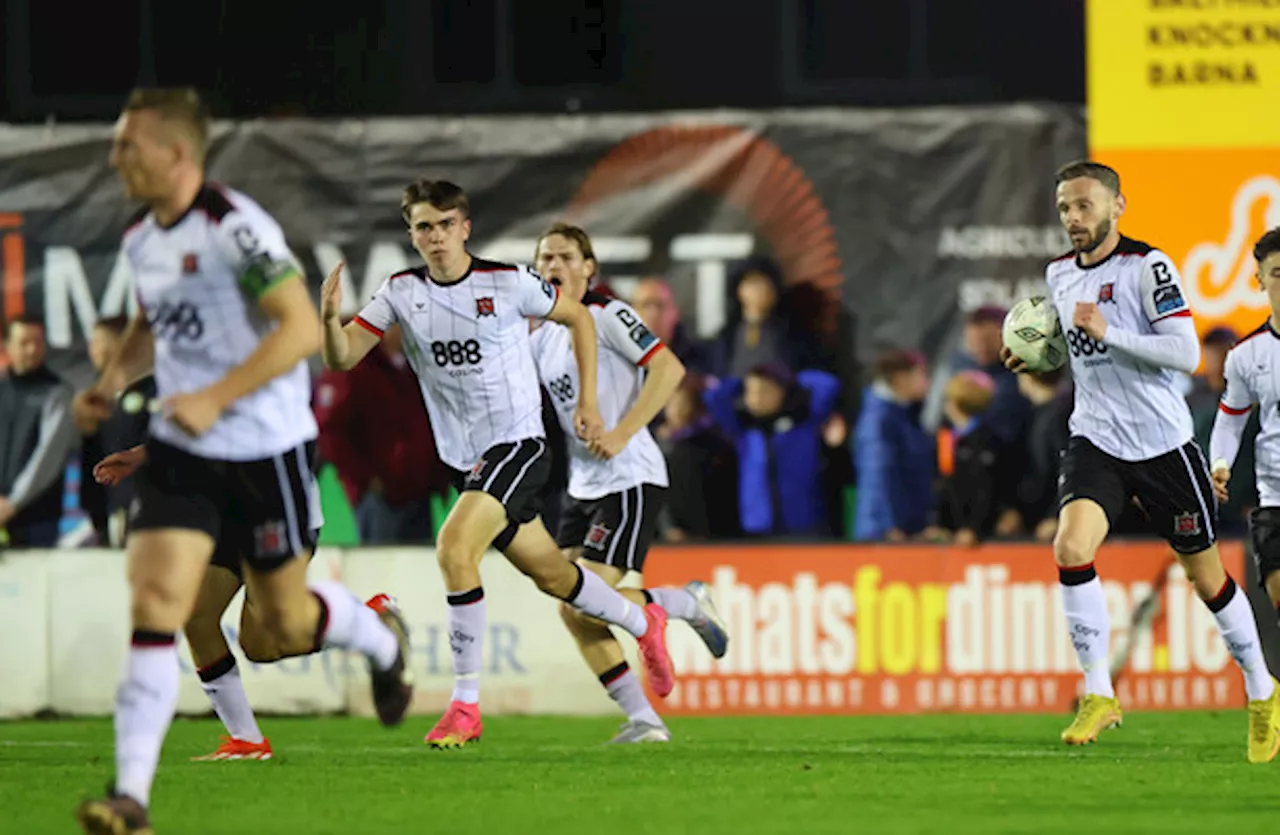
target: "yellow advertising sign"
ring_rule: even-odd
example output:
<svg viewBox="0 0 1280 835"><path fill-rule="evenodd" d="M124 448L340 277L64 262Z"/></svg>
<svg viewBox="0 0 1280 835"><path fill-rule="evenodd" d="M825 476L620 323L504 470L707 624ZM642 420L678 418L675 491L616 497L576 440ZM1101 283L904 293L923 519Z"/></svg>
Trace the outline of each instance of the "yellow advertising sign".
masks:
<svg viewBox="0 0 1280 835"><path fill-rule="evenodd" d="M1280 146L1280 29L1280 0L1087 0L1087 91L1090 147L1099 149L1246 148Z"/></svg>

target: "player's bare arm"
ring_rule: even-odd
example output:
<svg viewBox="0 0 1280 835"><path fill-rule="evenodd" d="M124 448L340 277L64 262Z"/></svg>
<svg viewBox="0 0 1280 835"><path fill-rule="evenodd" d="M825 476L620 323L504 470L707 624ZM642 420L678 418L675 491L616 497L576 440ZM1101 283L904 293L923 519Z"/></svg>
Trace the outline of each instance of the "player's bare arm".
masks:
<svg viewBox="0 0 1280 835"><path fill-rule="evenodd" d="M586 306L562 293L557 298L555 305L546 318L570 328L580 384L575 419L575 427L579 437L587 441L596 440L603 432L603 422L598 410L597 391L597 334L594 320Z"/></svg>
<svg viewBox="0 0 1280 835"><path fill-rule="evenodd" d="M321 312L323 332L322 356L325 367L331 370L345 371L355 367L381 341L378 336L354 321L344 327L341 322L341 274L346 262L340 260L326 278L321 289Z"/></svg>
<svg viewBox="0 0 1280 835"><path fill-rule="evenodd" d="M645 381L632 406L620 419L618 425L605 432L596 440L588 443L588 448L593 454L606 459L612 458L624 449L631 437L643 428L648 426L675 393L686 373L685 366L665 344L652 355L646 365L647 373Z"/></svg>
<svg viewBox="0 0 1280 835"><path fill-rule="evenodd" d="M78 429L85 434L95 433L99 425L110 416L117 396L130 382L148 374L153 370L154 354L154 342L145 312L140 309L130 321L115 353L108 361L99 378L92 387L77 395L73 402L73 417Z"/></svg>

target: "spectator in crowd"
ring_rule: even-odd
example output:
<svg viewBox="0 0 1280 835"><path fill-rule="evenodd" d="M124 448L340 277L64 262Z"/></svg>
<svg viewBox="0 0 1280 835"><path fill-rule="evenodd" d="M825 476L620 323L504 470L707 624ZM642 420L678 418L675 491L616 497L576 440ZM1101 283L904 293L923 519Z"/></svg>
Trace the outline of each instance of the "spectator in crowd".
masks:
<svg viewBox="0 0 1280 835"><path fill-rule="evenodd" d="M751 536L809 538L821 536L827 530L828 514L821 477L822 431L834 409L839 387L838 378L824 371L808 370L795 374L780 362L765 362L750 369L745 378L732 377L709 389L703 397L714 420L735 444L739 465L739 512L743 531Z"/></svg>
<svg viewBox="0 0 1280 835"><path fill-rule="evenodd" d="M985 427L1002 443L1007 445L1016 444L1024 428L1031 406L1018 390L1017 375L1005 368L999 357L1002 344L1002 329L1006 311L999 306L984 306L973 311L966 320L963 336L963 350L953 362L951 371L978 370L986 374L996 385L995 399L984 418Z"/></svg>
<svg viewBox="0 0 1280 835"><path fill-rule="evenodd" d="M670 486L660 521L661 537L668 542L683 542L730 539L740 536L738 516L738 467L733 445L717 428L703 400L708 380L699 374L687 374L680 387L665 406L665 421L656 434L668 465Z"/></svg>
<svg viewBox="0 0 1280 835"><path fill-rule="evenodd" d="M1003 513L996 532L1003 537L1029 533L1040 542L1052 542L1057 529L1057 492L1060 455L1070 436L1068 422L1073 406L1071 390L1063 370L1038 374L1018 374L1019 390L1031 405L1025 432L1020 445L1014 448L1013 458L1019 462L1017 469L1010 467L1010 474L1018 478L1013 505Z"/></svg>
<svg viewBox="0 0 1280 835"><path fill-rule="evenodd" d="M916 352L896 350L884 353L876 362L874 381L864 394L855 430L853 456L857 463L858 494L854 537L861 541L898 541L920 534L928 525L933 511L933 484L936 460L934 440L921 425L919 413L930 384L925 358Z"/></svg>
<svg viewBox="0 0 1280 835"><path fill-rule="evenodd" d="M4 343L11 363L7 375L0 379L0 529L6 530L10 547L52 547L57 543L62 512L66 468L77 439L70 407L74 392L70 386L53 372L45 364L47 349L43 323L36 319L22 318L7 323Z"/></svg>
<svg viewBox="0 0 1280 835"><path fill-rule="evenodd" d="M100 485L93 476L94 466L110 454L129 449L145 441L149 412L144 410L130 414L117 407L108 419L81 439L81 466L79 496L80 505L92 523L97 543L120 547L124 544L125 514L133 496L133 479L127 479L113 486ZM114 354L128 324L128 316L120 315L99 320L92 329L88 345L89 359L95 371L100 375L109 358ZM149 376L131 388L148 400L155 397L154 379Z"/></svg>
<svg viewBox="0 0 1280 835"><path fill-rule="evenodd" d="M944 412L949 429L941 435L939 443L939 469L941 477L936 508L936 524L926 531L925 538L939 542L951 542L960 546L972 546L993 534L998 513L1007 503L1003 501L1010 478L1003 470L1004 459L998 438L988 421L997 393L995 382L984 372L969 369L953 376L946 386L944 397Z"/></svg>
<svg viewBox="0 0 1280 835"><path fill-rule="evenodd" d="M1187 400L1192 414L1195 437L1202 450L1207 452L1212 428L1221 397L1225 389L1225 364L1227 354L1238 340L1235 332L1227 327L1217 327L1207 332L1202 341L1202 370L1192 378ZM1247 517L1249 510L1258 505L1256 479L1250 476L1230 479L1228 500L1219 506L1219 534L1226 536L1244 535L1248 528ZM1249 416L1234 472L1249 474L1254 472L1254 442L1260 429L1258 413L1256 407Z"/></svg>
<svg viewBox="0 0 1280 835"><path fill-rule="evenodd" d="M730 282L734 294L730 302L726 324L711 347L707 369L717 377L743 378L753 368L766 364L780 364L792 369L807 369L817 367L819 350L812 335L791 317L789 308L784 304L784 281L778 265L769 259L757 258L749 261L736 271Z"/></svg>
<svg viewBox="0 0 1280 835"><path fill-rule="evenodd" d="M682 362L690 372L704 371L706 347L689 334L680 317L680 312L669 284L661 277L650 277L639 280L632 294L631 304L640 315L647 328L668 346Z"/></svg>
<svg viewBox="0 0 1280 835"><path fill-rule="evenodd" d="M361 540L367 544L421 543L433 540L430 496L448 489L449 476L436 451L428 417L417 380L404 353L400 327L389 328L378 347L350 372L324 372L316 386L315 409L320 430L319 443L320 456L334 465L355 512Z"/></svg>

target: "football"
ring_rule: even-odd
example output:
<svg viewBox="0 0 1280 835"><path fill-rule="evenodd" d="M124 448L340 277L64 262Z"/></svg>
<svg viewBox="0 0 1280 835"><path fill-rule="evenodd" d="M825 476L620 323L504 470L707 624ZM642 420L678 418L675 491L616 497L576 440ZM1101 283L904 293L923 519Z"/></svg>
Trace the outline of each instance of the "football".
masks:
<svg viewBox="0 0 1280 835"><path fill-rule="evenodd" d="M1067 358L1067 345L1056 310L1046 297L1036 296L1018 302L1005 317L1002 330L1003 343L1011 352L1025 363L1029 371L1044 372L1061 368Z"/></svg>

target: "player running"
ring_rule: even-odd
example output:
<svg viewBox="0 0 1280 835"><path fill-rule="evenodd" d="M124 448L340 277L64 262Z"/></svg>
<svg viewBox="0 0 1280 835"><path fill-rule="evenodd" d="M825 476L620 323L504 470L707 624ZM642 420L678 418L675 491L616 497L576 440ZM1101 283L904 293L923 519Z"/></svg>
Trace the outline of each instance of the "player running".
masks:
<svg viewBox="0 0 1280 835"><path fill-rule="evenodd" d="M590 443L577 437L572 426L580 389L570 330L553 322L541 325L532 335L533 351L539 377L552 396L569 455L569 485L555 540L567 559L596 574L616 588L629 570L641 574L669 482L665 459L647 427L676 390L686 371L678 357L644 326L635 310L623 301L588 291L598 267L590 237L579 227L557 223L538 240L535 258L539 273L569 298L580 299L594 317L599 344L598 358L599 406L607 431ZM669 742L671 733L651 705L609 627L564 604L561 613L587 664L628 718L612 743ZM670 617L688 621L716 658L724 657L728 638L705 583L694 581L684 588L624 589L621 593L641 606L656 600Z"/></svg>
<svg viewBox="0 0 1280 835"><path fill-rule="evenodd" d="M187 623L217 541L234 536L246 561L245 582L257 605L264 631L279 645L299 652L321 643L362 652L369 661L374 701L383 724L399 724L411 699L406 630L396 611L375 614L336 582L307 585L305 577L312 525L306 504L310 473L303 449L318 433L310 407L310 382L305 360L319 345L317 313L277 223L249 197L205 183L203 166L208 139L208 116L196 92L184 89L139 89L131 94L116 127L110 162L118 171L128 196L147 205L125 232L122 249L134 272L139 311L96 384L77 398L75 408L82 425L107 418L119 391L154 365L160 411L151 417L147 459L137 473L137 495L129 511L128 553L132 630L131 648L115 708L115 779L106 798L81 803L76 816L84 832L117 835L150 831L147 812L159 754L176 706L179 670L175 634Z"/></svg>
<svg viewBox="0 0 1280 835"><path fill-rule="evenodd" d="M210 754L194 757L195 761L268 760L274 755L270 742L261 731L244 689L238 667L221 626L222 617L243 584L242 556L235 550L241 543L234 535L224 534L219 540L203 578L193 611L183 630L203 688L227 733L218 748ZM267 663L320 651L321 647L313 645L302 652L278 644L264 628L261 616L253 598L247 594L241 612L238 641L247 658L255 663ZM146 459L145 443L111 454L94 466L93 475L100 484L116 485L128 478ZM318 486L313 478L307 485L307 508L312 527L310 556L313 557L323 522ZM307 444L307 455L311 472L315 470L314 444ZM384 600L379 595L368 604L377 609ZM130 391L126 390L121 402L129 403Z"/></svg>
<svg viewBox="0 0 1280 835"><path fill-rule="evenodd" d="M656 602L641 607L628 601L597 575L565 560L539 518L538 496L551 466L541 414L541 392L532 354L528 318L550 319L570 328L581 387L574 423L577 436L593 441L602 432L596 402L597 345L593 317L580 302L565 295L528 268L476 259L465 248L472 229L467 196L455 183L421 179L406 187L400 207L413 245L426 264L391 276L351 323L341 325L340 262L329 275L322 290L325 365L346 371L362 360L393 324L401 324L406 356L418 376L441 459L458 473L460 494L437 538L437 554L446 587L455 681L450 707L424 740L434 747L456 747L480 738L479 679L486 617L479 563L491 543L546 593L591 616L622 627L637 638L653 689L663 697L673 688L673 675L664 637L667 614Z"/></svg>
<svg viewBox="0 0 1280 835"><path fill-rule="evenodd" d="M1220 501L1226 501L1231 471L1239 451L1252 406L1259 403L1261 430L1255 441L1256 459L1256 479L1260 506L1250 513L1250 532L1261 583L1274 605L1280 607L1280 444L1280 379L1275 375L1280 367L1280 226L1267 232L1255 243L1253 254L1257 264L1257 278L1271 305L1271 314L1268 320L1234 346L1228 354L1225 369L1226 385L1212 431L1210 442L1214 488Z"/></svg>
<svg viewBox="0 0 1280 835"><path fill-rule="evenodd" d="M1222 564L1216 543L1217 507L1207 465L1193 438L1192 418L1173 371L1192 373L1199 364L1199 342L1176 268L1165 252L1121 235L1116 225L1126 206L1117 172L1105 165L1081 160L1064 166L1056 175L1057 210L1075 250L1047 265L1046 280L1067 339L1076 398L1059 483L1059 527L1054 544L1068 628L1085 676L1085 692L1073 722L1060 735L1065 744L1086 744L1123 719L1109 670L1110 624L1103 591L1094 566L1096 552L1131 497L1136 497L1149 519L1152 532L1169 541L1196 590L1212 613L1233 658L1242 669L1249 702L1248 761L1269 762L1280 749L1280 697L1265 662L1250 604ZM1004 348L1001 353L1008 367L1019 372L1024 366Z"/></svg>

